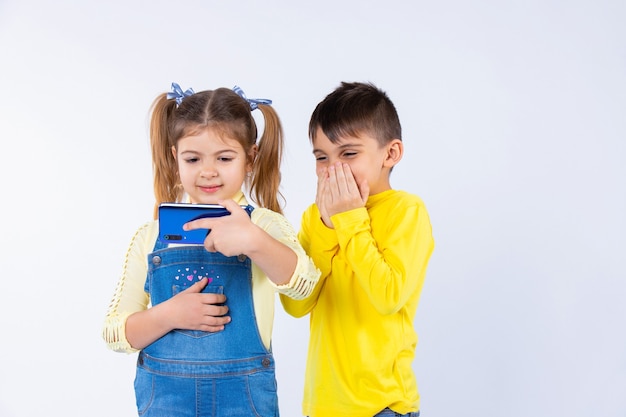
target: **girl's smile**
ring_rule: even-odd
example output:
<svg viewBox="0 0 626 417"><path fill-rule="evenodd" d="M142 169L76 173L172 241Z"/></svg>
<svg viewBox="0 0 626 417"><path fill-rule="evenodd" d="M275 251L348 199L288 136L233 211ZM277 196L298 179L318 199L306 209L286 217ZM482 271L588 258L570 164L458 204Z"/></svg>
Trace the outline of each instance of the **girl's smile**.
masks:
<svg viewBox="0 0 626 417"><path fill-rule="evenodd" d="M209 194L218 192L221 187L220 185L214 185L210 186L198 186L199 189L204 192Z"/></svg>

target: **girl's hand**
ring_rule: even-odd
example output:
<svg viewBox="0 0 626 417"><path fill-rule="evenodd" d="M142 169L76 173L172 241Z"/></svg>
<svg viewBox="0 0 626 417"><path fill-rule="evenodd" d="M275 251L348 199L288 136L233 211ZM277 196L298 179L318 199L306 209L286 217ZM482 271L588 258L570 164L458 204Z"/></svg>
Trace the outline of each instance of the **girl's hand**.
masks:
<svg viewBox="0 0 626 417"><path fill-rule="evenodd" d="M224 329L224 325L230 322L230 317L226 315L228 311L228 307L222 304L227 300L224 294L202 293L209 280L205 278L185 290L177 294L165 303L169 303L169 315L172 319L171 328L176 329L198 330L210 332L216 332Z"/></svg>
<svg viewBox="0 0 626 417"><path fill-rule="evenodd" d="M143 349L173 329L179 329L198 330L212 332L223 330L225 325L231 321L230 317L226 316L229 308L221 304L225 303L226 298L223 294L201 293L208 283L209 279L205 278L184 291L177 294L171 298L150 308L130 314L126 322L126 336L129 344L136 349Z"/></svg>
<svg viewBox="0 0 626 417"><path fill-rule="evenodd" d="M285 285L289 282L297 266L298 258L293 249L278 240L260 227L254 224L246 211L233 200L225 200L217 202L228 210L231 214L223 217L198 219L184 225L185 231L194 228L206 228L211 229L204 242L205 249L212 252L217 251L226 256L246 255L264 272L271 281L278 285Z"/></svg>
<svg viewBox="0 0 626 417"><path fill-rule="evenodd" d="M223 200L217 202L226 208L231 214L226 216L214 218L205 218L192 221L184 225L184 230L190 230L200 228L210 229L210 233L207 236L204 242L204 246L207 251L214 252L219 252L226 256L234 256L242 254L248 254L253 235L257 230L257 226L252 223L250 217L246 211L233 200Z"/></svg>

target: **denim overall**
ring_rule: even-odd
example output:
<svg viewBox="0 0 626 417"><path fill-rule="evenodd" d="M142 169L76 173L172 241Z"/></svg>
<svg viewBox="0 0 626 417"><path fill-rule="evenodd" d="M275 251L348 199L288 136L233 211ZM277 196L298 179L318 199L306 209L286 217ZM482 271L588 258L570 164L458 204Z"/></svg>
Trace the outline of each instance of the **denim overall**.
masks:
<svg viewBox="0 0 626 417"><path fill-rule="evenodd" d="M148 255L148 274L145 286L150 295L152 304L157 305L205 277L210 281L202 292L226 294L231 320L222 331L213 333L191 330L173 330L145 348L139 353L135 383L135 391L139 415L153 417L191 416L232 417L237 416L248 416L279 417L274 360L271 351L265 348L257 327L253 304L251 262L245 255L227 257L219 253L207 252L203 246L182 246L169 248L158 240L153 252Z"/></svg>

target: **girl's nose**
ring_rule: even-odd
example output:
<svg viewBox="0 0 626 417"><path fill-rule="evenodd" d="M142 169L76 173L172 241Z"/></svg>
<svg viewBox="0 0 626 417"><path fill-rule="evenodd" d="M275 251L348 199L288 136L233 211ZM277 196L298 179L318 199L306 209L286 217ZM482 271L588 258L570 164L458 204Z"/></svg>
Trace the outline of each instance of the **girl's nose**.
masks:
<svg viewBox="0 0 626 417"><path fill-rule="evenodd" d="M213 165L211 164L206 164L202 167L201 176L202 176L206 178L211 178L217 176L217 171Z"/></svg>

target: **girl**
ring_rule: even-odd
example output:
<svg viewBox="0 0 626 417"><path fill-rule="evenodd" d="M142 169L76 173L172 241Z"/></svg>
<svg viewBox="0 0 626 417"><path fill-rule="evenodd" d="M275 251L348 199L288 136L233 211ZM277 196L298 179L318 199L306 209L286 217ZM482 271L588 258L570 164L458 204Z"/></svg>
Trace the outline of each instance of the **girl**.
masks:
<svg viewBox="0 0 626 417"><path fill-rule="evenodd" d="M194 93L192 89L184 91L174 82L172 92L158 96L152 107L150 133L156 202L154 216L158 217L158 205L163 202L184 202L222 205L232 213L225 217L196 220L185 225L187 230L199 228L211 230L202 245L165 245L158 240L158 221L154 220L140 227L131 241L118 285L105 319L103 336L110 349L123 352L139 352L135 382L135 391L139 415L147 416L279 416L271 341L275 292L297 299L307 298L319 278L319 272L299 244L294 230L283 215L279 203L280 163L283 145L281 123L269 100L248 100L239 87ZM258 108L265 120L264 132L257 145L257 128L251 112ZM241 188L248 185L249 195L260 206L250 213L240 206L248 204Z"/></svg>

